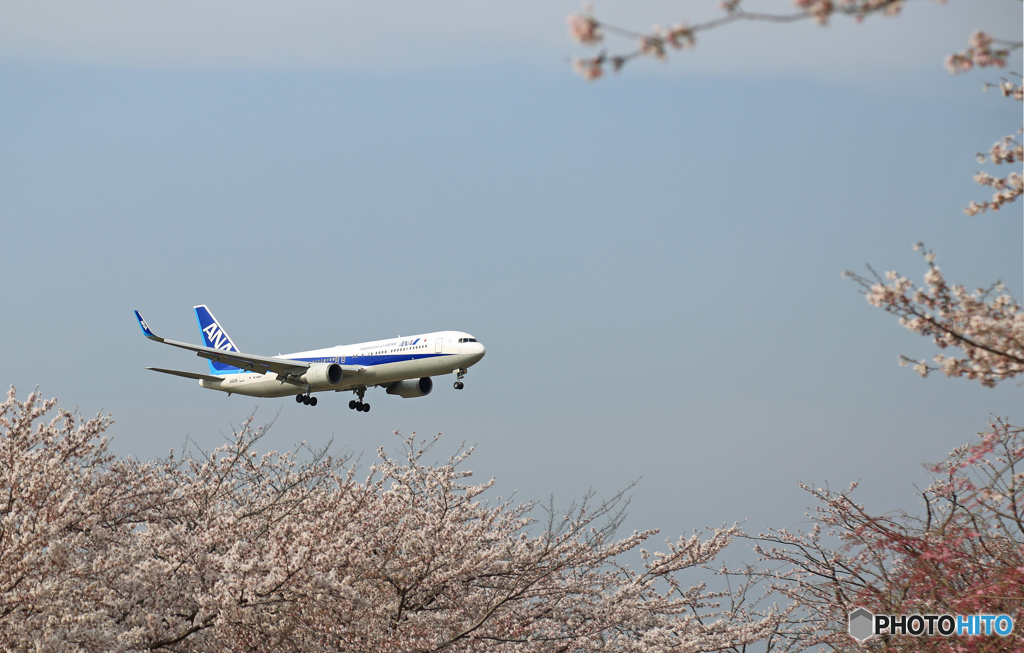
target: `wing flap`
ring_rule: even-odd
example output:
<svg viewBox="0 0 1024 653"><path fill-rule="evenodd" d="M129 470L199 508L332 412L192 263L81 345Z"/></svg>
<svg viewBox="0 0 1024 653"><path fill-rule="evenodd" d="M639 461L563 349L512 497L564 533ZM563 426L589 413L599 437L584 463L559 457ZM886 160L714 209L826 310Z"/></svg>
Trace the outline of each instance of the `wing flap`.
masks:
<svg viewBox="0 0 1024 653"><path fill-rule="evenodd" d="M282 376L300 375L306 372L311 365L307 362L287 359L249 355L238 352L230 352L202 347L191 346L186 348L195 350L198 356L208 360L220 362L235 367L262 374L269 372ZM169 341L163 341L167 344L176 344Z"/></svg>

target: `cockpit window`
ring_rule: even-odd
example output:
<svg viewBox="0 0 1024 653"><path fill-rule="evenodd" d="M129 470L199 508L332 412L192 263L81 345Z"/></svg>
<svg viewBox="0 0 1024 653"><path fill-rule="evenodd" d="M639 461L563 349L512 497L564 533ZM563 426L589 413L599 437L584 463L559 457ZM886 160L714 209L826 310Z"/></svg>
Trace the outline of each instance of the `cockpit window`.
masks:
<svg viewBox="0 0 1024 653"><path fill-rule="evenodd" d="M476 342L478 341L474 338L461 338L457 341L460 343L465 343Z"/></svg>

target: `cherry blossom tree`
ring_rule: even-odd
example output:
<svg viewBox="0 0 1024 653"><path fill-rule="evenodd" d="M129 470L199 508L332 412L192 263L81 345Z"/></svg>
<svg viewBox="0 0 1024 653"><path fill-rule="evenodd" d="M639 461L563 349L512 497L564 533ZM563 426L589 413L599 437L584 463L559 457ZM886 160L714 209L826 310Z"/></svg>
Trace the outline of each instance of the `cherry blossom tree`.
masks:
<svg viewBox="0 0 1024 653"><path fill-rule="evenodd" d="M0 408L0 639L0 648L7 650L97 650L117 647L111 633L123 630L117 624L121 606L111 602L109 579L121 573L127 563L123 542L134 529L161 514L168 498L156 490L160 481L146 466L112 456L102 433L110 425L110 416L99 416L80 424L70 412L57 408L54 400L43 401L34 393L23 403L15 401L13 390ZM48 412L56 413L48 423L40 423Z"/></svg>
<svg viewBox="0 0 1024 653"><path fill-rule="evenodd" d="M15 651L444 651L731 651L769 636L783 620L782 612L755 612L738 593L707 591L702 584L687 586L680 574L710 563L740 532L736 527L715 529L666 542L664 553L637 551L656 531L635 532L619 540L612 535L621 518L622 495L596 504L591 496L537 524L532 505L483 498L494 482L474 483L463 465L473 450L459 450L442 464L424 464L434 443L406 437L397 456L381 450L363 481L351 461L301 447L292 452L258 454L255 448L266 429L247 422L219 449L145 462L113 456L102 434L111 418L102 416L84 422L34 393L21 403L12 388L0 409L0 649ZM635 570L618 561L629 552L639 552L641 563Z"/></svg>
<svg viewBox="0 0 1024 653"><path fill-rule="evenodd" d="M1020 489L1024 476L1024 430L996 419L978 440L956 449L941 463L929 467L934 474L933 483L920 493L924 516L898 513L875 515L853 499L856 482L843 491L802 485L818 504L808 516L814 524L810 531L771 530L752 539L763 564L759 571L773 589L802 607L779 639L782 648L797 650L823 645L837 650L860 649L847 634L847 613L861 606L876 614L1010 614L1018 624L1024 619L1024 498ZM880 637L866 642L868 650L973 652L1019 650L1024 641L1018 626L1010 637Z"/></svg>

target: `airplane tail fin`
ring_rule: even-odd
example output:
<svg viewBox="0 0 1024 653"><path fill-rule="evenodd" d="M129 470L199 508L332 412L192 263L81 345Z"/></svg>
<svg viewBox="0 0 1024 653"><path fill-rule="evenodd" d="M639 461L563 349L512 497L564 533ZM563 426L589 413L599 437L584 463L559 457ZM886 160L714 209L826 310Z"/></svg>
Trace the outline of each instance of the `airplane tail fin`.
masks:
<svg viewBox="0 0 1024 653"><path fill-rule="evenodd" d="M239 351L231 339L210 311L206 305L200 305L194 307L200 330L206 347L233 352ZM245 370L215 361L209 361L211 373L217 375L241 373Z"/></svg>

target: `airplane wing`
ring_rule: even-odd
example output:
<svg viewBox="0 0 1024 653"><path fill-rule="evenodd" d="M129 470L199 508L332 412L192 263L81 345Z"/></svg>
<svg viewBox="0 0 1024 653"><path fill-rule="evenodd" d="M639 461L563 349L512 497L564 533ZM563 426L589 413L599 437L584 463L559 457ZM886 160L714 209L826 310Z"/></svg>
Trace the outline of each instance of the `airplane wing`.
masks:
<svg viewBox="0 0 1024 653"><path fill-rule="evenodd" d="M204 380L214 382L222 381L224 377L220 377L189 372L177 370L172 370L161 368L150 367L146 369L172 375L199 380Z"/></svg>
<svg viewBox="0 0 1024 653"><path fill-rule="evenodd" d="M169 340L154 334L137 309L135 314L145 336L149 339L176 347L196 352L197 356L213 361L221 362L231 366L257 373L274 373L283 381L304 374L312 364L307 362L282 358L251 355L235 351L228 351ZM356 376L364 370L363 366L341 365L343 376Z"/></svg>

